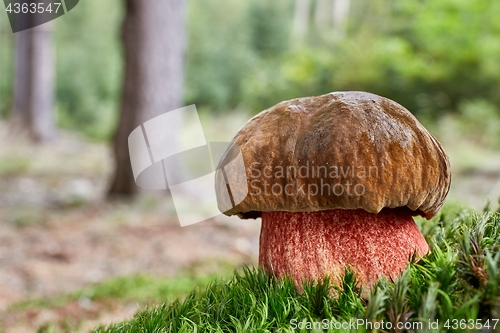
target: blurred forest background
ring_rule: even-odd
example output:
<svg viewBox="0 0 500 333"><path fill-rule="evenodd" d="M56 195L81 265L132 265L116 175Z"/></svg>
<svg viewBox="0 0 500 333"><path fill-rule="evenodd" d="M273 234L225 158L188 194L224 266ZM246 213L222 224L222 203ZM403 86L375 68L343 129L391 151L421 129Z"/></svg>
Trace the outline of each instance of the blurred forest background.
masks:
<svg viewBox="0 0 500 333"><path fill-rule="evenodd" d="M118 313L113 321L136 310L130 303L142 305L157 299L158 292L144 291L138 280L126 287L141 293L115 296L114 281L104 298L119 298L124 302L104 306L99 298L80 292L56 301L51 297L115 277L146 273L155 276L188 276L192 287L194 276L225 272L220 259L233 265L255 262L258 240L258 224L219 224L215 222L186 229L178 228L171 200L147 194L132 201L105 201L114 165L110 147L119 121L125 65L121 35L126 9L123 1L84 0L70 12L52 23L55 80L53 114L58 133L57 138L38 145L14 137L9 129L15 100L16 41L3 10L0 15L0 193L0 240L0 261L3 265L0 280L4 294L0 307L10 310L0 325L26 325L28 331L38 325L72 331L90 318L96 322L112 320L101 316L103 312ZM246 120L258 112L286 99L349 90L367 91L393 99L407 108L443 143L452 163L454 179L449 201L482 209L490 199L495 206L500 192L500 2L493 0L274 0L188 0L186 4L186 26L181 105L196 104L207 135L228 140ZM39 297L47 300L36 304L26 303L12 311L12 305ZM80 310L84 318L67 319ZM185 246L198 243L198 250Z"/></svg>
<svg viewBox="0 0 500 333"><path fill-rule="evenodd" d="M500 2L492 0L462 0L418 1L362 0L350 1L345 13L335 16L332 6L335 2L326 0L273 1L253 0L241 2L226 0L189 0L188 5L188 35L186 59L184 104L195 104L204 111L223 114L236 109L256 113L282 100L343 90L369 91L395 100L409 109L422 121L438 120L449 113L471 118L471 109L482 110L482 118L499 119L500 83L500 23L496 16L500 9ZM110 139L117 122L123 63L120 33L124 10L121 2L86 1L79 4L77 10L56 22L54 29L56 60L57 124L62 128L83 132L87 137L105 141ZM5 120L12 110L14 63L13 38L4 12L2 25L1 112ZM296 3L303 3L308 13L297 13ZM496 134L487 141L496 142Z"/></svg>

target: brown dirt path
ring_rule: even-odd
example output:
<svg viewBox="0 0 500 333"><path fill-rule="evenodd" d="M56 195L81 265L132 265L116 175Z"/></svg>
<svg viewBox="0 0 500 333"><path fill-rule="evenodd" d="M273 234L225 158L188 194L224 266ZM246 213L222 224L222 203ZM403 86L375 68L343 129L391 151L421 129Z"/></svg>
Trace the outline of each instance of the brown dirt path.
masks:
<svg viewBox="0 0 500 333"><path fill-rule="evenodd" d="M109 149L105 144L89 143L66 133L57 141L45 146L33 146L22 141L9 139L4 126L0 126L0 241L0 332L31 332L48 323L71 321L78 317L86 323L79 328L84 331L100 323L108 323L131 316L138 308L133 304L68 304L60 309L12 310L12 305L20 301L54 296L78 290L91 283L99 282L117 276L141 273L157 276L171 276L199 262L222 261L236 266L255 263L257 259L259 222L243 222L238 219L228 220L220 218L181 228L177 221L171 197L160 193L147 193L132 201L105 201L104 195L110 172L111 161ZM75 328L69 323L68 332Z"/></svg>

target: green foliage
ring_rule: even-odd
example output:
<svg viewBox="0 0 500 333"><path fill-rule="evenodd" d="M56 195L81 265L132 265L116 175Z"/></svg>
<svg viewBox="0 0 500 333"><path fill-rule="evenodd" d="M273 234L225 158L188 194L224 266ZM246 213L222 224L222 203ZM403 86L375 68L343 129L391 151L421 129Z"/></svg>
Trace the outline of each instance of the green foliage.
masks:
<svg viewBox="0 0 500 333"><path fill-rule="evenodd" d="M469 138L476 144L488 147L496 148L500 139L500 109L489 101L488 100L467 100L461 103L458 108L459 112L455 117L457 129L461 134Z"/></svg>
<svg viewBox="0 0 500 333"><path fill-rule="evenodd" d="M109 326L96 328L95 332L293 332L295 326L302 322L320 322L325 319L332 323L363 319L374 322L406 323L422 322L425 328L428 322L440 321L439 332L449 331L464 332L468 329L445 327L446 320L484 320L498 318L500 307L500 212L487 212L483 214L452 208L445 208L442 214L430 221L420 220L424 234L431 244L432 252L417 262L412 262L397 281L391 282L383 279L373 288L369 300L361 299L361 291L357 288L355 276L350 270L346 270L341 287L331 287L328 277L315 284L304 284L304 293L299 293L289 279L278 279L256 269L246 269L234 275L229 281L215 281L203 289L196 289L183 300L140 311L132 320Z"/></svg>
<svg viewBox="0 0 500 333"><path fill-rule="evenodd" d="M4 116L10 114L12 106L13 88L13 78L14 74L13 57L12 53L14 41L14 36L11 32L11 28L8 22L7 12L1 9L0 14L0 119Z"/></svg>
<svg viewBox="0 0 500 333"><path fill-rule="evenodd" d="M93 138L101 140L109 139L116 124L122 69L120 37L120 25L123 13L121 2L83 1L72 11L53 22L56 74L56 101L55 110L57 122L59 126L80 131ZM0 115L7 116L12 112L15 60L15 36L12 32L5 11L1 11L0 30Z"/></svg>
<svg viewBox="0 0 500 333"><path fill-rule="evenodd" d="M185 102L213 112L223 112L233 109L247 109L255 113L283 100L344 90L363 90L389 97L403 105L424 120L434 120L445 112L457 112L467 119L493 119L486 128L495 134L489 139L479 138L480 142L497 140L498 125L499 109L491 106L500 105L500 43L498 39L500 24L496 14L500 11L500 2L493 0L450 0L428 1L400 0L352 0L345 35L339 34L330 26L317 26L313 14L317 1L311 1L311 15L307 35L302 37L292 35L294 2L286 0L267 1L191 0L188 4L188 36L186 56ZM122 2L105 2L94 0L79 3L78 7L56 21L55 37L57 44L57 112L59 125L81 131L94 138L109 139L117 121L123 62L121 55L120 28L124 10ZM13 61L13 37L3 33L0 39L0 93L1 111L5 116L12 107ZM5 19L1 31L8 30Z"/></svg>
<svg viewBox="0 0 500 333"><path fill-rule="evenodd" d="M7 176L19 175L25 173L29 168L32 163L30 159L25 156L17 155L10 155L8 156L1 156L0 161L0 176L4 177Z"/></svg>
<svg viewBox="0 0 500 333"><path fill-rule="evenodd" d="M79 291L50 298L46 298L24 301L13 305L13 309L54 308L60 307L70 302L84 299L93 301L119 299L126 302L136 302L142 304L148 304L164 302L168 300L173 300L187 294L194 288L200 287L205 285L215 278L215 274L193 275L186 271L172 278L160 278L142 274L136 275L116 277L103 282L90 285ZM222 275L226 274L225 269Z"/></svg>
<svg viewBox="0 0 500 333"><path fill-rule="evenodd" d="M290 27L291 21L289 17L292 3L288 1L276 1L254 0L249 2L249 13L247 17L249 28L251 48L259 56L263 58L277 56L283 53L288 48Z"/></svg>
<svg viewBox="0 0 500 333"><path fill-rule="evenodd" d="M500 103L499 91L500 68L496 60L500 55L500 44L495 38L500 32L500 27L494 13L500 11L500 3L493 1L462 1L456 0L422 1L403 0L399 1L359 1L354 4L349 20L349 28L344 39L333 38L334 34L311 30L306 42L263 65L259 65L245 83L246 90L244 95L249 106L258 111L282 100L301 96L316 95L332 91L353 90L368 91L392 98L422 117L435 118L445 111L456 111L461 103L474 99L482 99L496 104Z"/></svg>
<svg viewBox="0 0 500 333"><path fill-rule="evenodd" d="M57 106L58 122L60 126L82 131L91 137L103 140L109 139L116 122L118 111L121 74L122 69L120 35L120 27L123 10L120 2L85 1L79 3L77 7L66 15L57 20L56 32L57 96Z"/></svg>
<svg viewBox="0 0 500 333"><path fill-rule="evenodd" d="M193 0L189 2L188 19L189 38L188 43L186 77L186 91L185 96L187 104L195 103L200 107L207 107L213 111L222 111L239 106L243 97L242 83L259 64L261 58L270 58L285 51L288 40L288 30L290 18L290 2L285 0L272 1L254 0L250 1L212 0Z"/></svg>

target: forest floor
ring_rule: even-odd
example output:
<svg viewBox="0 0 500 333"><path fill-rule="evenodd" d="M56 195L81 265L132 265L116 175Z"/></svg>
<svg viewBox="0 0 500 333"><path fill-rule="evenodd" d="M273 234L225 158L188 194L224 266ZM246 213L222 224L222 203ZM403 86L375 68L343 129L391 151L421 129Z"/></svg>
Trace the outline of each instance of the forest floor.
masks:
<svg viewBox="0 0 500 333"><path fill-rule="evenodd" d="M0 265L0 332L85 332L99 324L119 321L129 318L142 306L156 303L158 299L139 301L135 298L106 297L94 299L84 293L89 286L120 276L124 277L142 274L155 278L181 279L187 276L221 276L245 264L252 265L257 262L260 221L218 218L187 227L179 227L171 197L160 193L145 193L134 200L104 200L112 167L112 161L109 145L86 141L72 134L62 133L57 141L43 146L30 145L22 140L11 141L4 125L0 123ZM450 200L479 208L483 207L489 197L496 204L496 199L500 194L500 153L457 144L445 146L454 167ZM77 297L60 297L80 291Z"/></svg>
<svg viewBox="0 0 500 333"><path fill-rule="evenodd" d="M132 316L143 303L110 299L91 301L87 297L71 298L66 302L43 301L79 290L89 285L102 282L117 276L132 276L139 274L154 277L174 277L187 274L201 276L226 274L234 268L256 264L260 221L243 221L221 217L190 226L179 227L171 197L163 193L146 193L134 200L105 201L105 193L112 163L109 147L104 144L86 142L73 135L63 134L59 140L44 146L34 146L21 141L9 142L3 127L4 139L0 148L0 332L34 332L40 327L51 325L58 331L86 331L100 323L111 323ZM31 305L27 300L42 300Z"/></svg>

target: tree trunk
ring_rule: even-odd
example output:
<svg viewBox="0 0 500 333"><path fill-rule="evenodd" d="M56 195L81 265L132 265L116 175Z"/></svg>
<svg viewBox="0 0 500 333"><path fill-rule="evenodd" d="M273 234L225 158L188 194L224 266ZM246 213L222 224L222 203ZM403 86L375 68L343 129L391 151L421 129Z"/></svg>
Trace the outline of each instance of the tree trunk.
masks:
<svg viewBox="0 0 500 333"><path fill-rule="evenodd" d="M184 20L185 0L125 0L126 6L126 14L123 25L122 38L124 47L125 63L124 81L122 91L121 110L119 123L114 139L115 171L109 192L110 195L131 195L137 192L138 188L134 181L128 147L128 136L137 127L149 119L179 107L182 101L183 73L183 67L185 43L185 24Z"/></svg>
<svg viewBox="0 0 500 333"><path fill-rule="evenodd" d="M54 138L56 134L53 114L54 96L54 65L51 23L47 23L36 27L16 33L16 60L14 92L14 100L12 116L13 130L17 132L28 136L36 142L44 142Z"/></svg>
<svg viewBox="0 0 500 333"><path fill-rule="evenodd" d="M330 14L332 10L332 0L318 0L316 3L315 13L314 20L315 18L315 23L318 28L329 28L331 25L331 20L332 18Z"/></svg>
<svg viewBox="0 0 500 333"><path fill-rule="evenodd" d="M308 29L309 24L310 10L310 0L296 0L295 5L295 9L293 23L293 31L292 38L300 41L304 36Z"/></svg>
<svg viewBox="0 0 500 333"><path fill-rule="evenodd" d="M350 6L350 0L334 0L333 9L333 21L334 33L340 38L344 37L345 33Z"/></svg>

